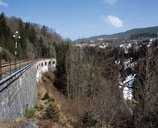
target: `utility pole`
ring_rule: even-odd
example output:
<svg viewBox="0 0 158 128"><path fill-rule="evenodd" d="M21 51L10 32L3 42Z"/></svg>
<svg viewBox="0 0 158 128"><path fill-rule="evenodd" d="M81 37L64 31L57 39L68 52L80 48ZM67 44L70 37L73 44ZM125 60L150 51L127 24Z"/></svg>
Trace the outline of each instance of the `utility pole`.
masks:
<svg viewBox="0 0 158 128"><path fill-rule="evenodd" d="M14 40L15 38L15 49L14 53L15 57L15 70L17 67L16 68L16 63L17 59L16 61L17 57L17 52L18 44L18 40L21 39L21 36L20 36L18 31L16 31L14 35L13 36Z"/></svg>

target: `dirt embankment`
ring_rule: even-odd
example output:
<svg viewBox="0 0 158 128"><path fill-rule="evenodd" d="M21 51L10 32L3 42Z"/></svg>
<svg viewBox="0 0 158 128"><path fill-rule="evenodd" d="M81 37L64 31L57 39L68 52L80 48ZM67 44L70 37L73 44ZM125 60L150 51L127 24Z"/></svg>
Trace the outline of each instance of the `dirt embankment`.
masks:
<svg viewBox="0 0 158 128"><path fill-rule="evenodd" d="M70 115L67 114L66 111L67 102L64 96L55 88L53 84L54 84L56 78L55 77L54 73L49 72L44 74L41 81L39 82L38 87L38 98L37 111L35 112L35 116L38 120L40 128L50 128L54 127L59 128L72 128L71 124L71 120Z"/></svg>

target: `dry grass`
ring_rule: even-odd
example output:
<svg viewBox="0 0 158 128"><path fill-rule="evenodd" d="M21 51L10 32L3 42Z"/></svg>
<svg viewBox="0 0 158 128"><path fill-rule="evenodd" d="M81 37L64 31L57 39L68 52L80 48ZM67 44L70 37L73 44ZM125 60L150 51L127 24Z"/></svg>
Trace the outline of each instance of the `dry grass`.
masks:
<svg viewBox="0 0 158 128"><path fill-rule="evenodd" d="M20 125L14 122L1 122L0 124L0 128L16 128Z"/></svg>
<svg viewBox="0 0 158 128"><path fill-rule="evenodd" d="M0 128L22 128L23 125L27 122L26 119L18 119L15 121L8 121L0 122Z"/></svg>
<svg viewBox="0 0 158 128"><path fill-rule="evenodd" d="M41 118L39 119L43 121L50 122L47 120L50 120L55 123L57 124L63 126L60 128L71 128L70 121L71 123L70 118L71 116L66 112L67 108L71 108L70 107L66 99L62 93L61 93L55 88L53 84L55 80L55 76L54 73L50 72L43 74L42 80L38 83L38 92L39 102L37 106L41 109L37 114L38 115L37 118ZM48 124L50 124L49 122Z"/></svg>

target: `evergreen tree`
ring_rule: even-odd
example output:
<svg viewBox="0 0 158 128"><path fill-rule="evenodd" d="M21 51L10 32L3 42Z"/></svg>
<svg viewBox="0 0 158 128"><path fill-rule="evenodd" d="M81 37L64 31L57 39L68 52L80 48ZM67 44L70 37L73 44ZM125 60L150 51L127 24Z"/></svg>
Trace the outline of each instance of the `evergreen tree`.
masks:
<svg viewBox="0 0 158 128"><path fill-rule="evenodd" d="M4 13L1 13L0 16L0 37L1 41L0 45L5 48L7 48L9 43L6 41L8 41L8 37L9 39L11 34L9 27L7 25Z"/></svg>
<svg viewBox="0 0 158 128"><path fill-rule="evenodd" d="M12 53L13 53L14 49L13 50L14 43L12 37L11 31L9 27L7 25L6 19L4 13L1 13L0 16L0 46L7 49Z"/></svg>

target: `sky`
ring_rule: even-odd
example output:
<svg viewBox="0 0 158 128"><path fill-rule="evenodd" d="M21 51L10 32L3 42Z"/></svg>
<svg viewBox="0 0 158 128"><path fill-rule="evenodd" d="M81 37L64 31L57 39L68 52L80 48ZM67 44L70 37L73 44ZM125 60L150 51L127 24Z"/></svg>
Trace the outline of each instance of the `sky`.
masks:
<svg viewBox="0 0 158 128"><path fill-rule="evenodd" d="M47 26L53 29L60 34L65 38L69 38L73 40L80 38L89 37L99 35L106 35L120 32L135 28L153 26L158 26L158 13L157 15L158 10L157 6L158 4L158 0L0 0L0 12L4 12L8 16L14 16L22 18L25 21L32 22Z"/></svg>

